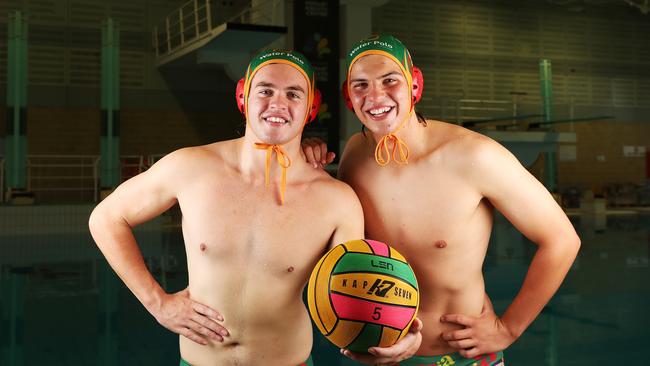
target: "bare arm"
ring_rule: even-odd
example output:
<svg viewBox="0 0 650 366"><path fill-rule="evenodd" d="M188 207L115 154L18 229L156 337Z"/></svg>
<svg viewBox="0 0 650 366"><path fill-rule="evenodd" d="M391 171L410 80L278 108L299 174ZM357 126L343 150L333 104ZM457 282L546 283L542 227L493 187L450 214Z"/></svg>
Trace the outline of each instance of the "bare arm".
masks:
<svg viewBox="0 0 650 366"><path fill-rule="evenodd" d="M469 177L479 189L481 194L486 198L524 235L538 246L520 291L500 319L482 332L480 321L461 316L443 320L456 322L476 331L474 342L462 342L469 334L466 329L443 335L448 340L453 340L452 346L470 350L469 354L462 353L465 357L502 350L515 341L538 315L560 286L575 259L580 245L580 241L570 221L543 185L524 168L513 155L500 145L493 141L485 139L471 154L473 158L471 168L466 169ZM489 319L493 311L487 297L482 317Z"/></svg>
<svg viewBox="0 0 650 366"><path fill-rule="evenodd" d="M488 169L492 174L485 172L483 184L484 194L490 201L521 233L538 246L538 250L534 256L521 289L502 317L504 324L518 338L528 326L537 316L555 293L564 279L574 261L580 246L580 240L566 215L543 185L519 164L515 157L499 145L490 153L485 154L494 166Z"/></svg>
<svg viewBox="0 0 650 366"><path fill-rule="evenodd" d="M131 229L163 213L175 204L177 192L175 187L182 187L184 174L179 174L178 170L182 169L183 153L175 152L162 159L148 170L122 184L93 210L89 220L90 231L97 245L111 266L126 285L151 314L164 326L199 343L207 343L199 334L218 339L217 332L226 331L209 318L220 318L217 312L190 300L188 290L172 295L167 294L160 286L146 267L140 250Z"/></svg>
<svg viewBox="0 0 650 366"><path fill-rule="evenodd" d="M341 187L342 195L340 202L341 208L338 212L338 224L330 242L330 248L347 241L365 238L364 237L364 218L362 208L358 198L352 189L346 184L338 182L336 183Z"/></svg>
<svg viewBox="0 0 650 366"><path fill-rule="evenodd" d="M95 208L90 216L89 225L91 233L97 245L104 255L111 266L143 305L149 309L159 302L164 291L150 274L145 265L140 251L132 232L132 228L161 214L171 207L176 203L175 191L167 179L169 174L165 171L171 168L171 164L163 159L149 170L125 182Z"/></svg>

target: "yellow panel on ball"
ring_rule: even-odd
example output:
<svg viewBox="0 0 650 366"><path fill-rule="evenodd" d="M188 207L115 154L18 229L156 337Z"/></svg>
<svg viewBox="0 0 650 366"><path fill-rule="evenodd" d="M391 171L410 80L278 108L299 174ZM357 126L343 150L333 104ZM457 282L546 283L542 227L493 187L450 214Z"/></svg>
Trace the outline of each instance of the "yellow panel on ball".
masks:
<svg viewBox="0 0 650 366"><path fill-rule="evenodd" d="M308 290L308 305L310 313L319 330L324 334L330 332L332 328L336 323L337 317L327 296L315 296L319 293L328 293L329 289L329 276L338 259L345 253L345 249L341 246L337 246L330 251L318 262L313 271L309 281Z"/></svg>
<svg viewBox="0 0 650 366"><path fill-rule="evenodd" d="M369 253L373 253L371 249L367 243L365 241L361 240L352 240L354 241L349 241L343 244L347 249L347 250L352 252Z"/></svg>
<svg viewBox="0 0 650 366"><path fill-rule="evenodd" d="M340 320L336 327L332 331L332 333L328 334L327 337L331 342L340 347L344 347L352 342L357 336L362 329L366 323L343 320Z"/></svg>
<svg viewBox="0 0 650 366"><path fill-rule="evenodd" d="M386 327L384 327L379 345L381 347L387 347L392 345L395 344L400 337L402 331Z"/></svg>
<svg viewBox="0 0 650 366"><path fill-rule="evenodd" d="M405 258L403 257L401 253L400 253L396 250L394 248L390 247L390 257L401 261L403 262L407 262Z"/></svg>

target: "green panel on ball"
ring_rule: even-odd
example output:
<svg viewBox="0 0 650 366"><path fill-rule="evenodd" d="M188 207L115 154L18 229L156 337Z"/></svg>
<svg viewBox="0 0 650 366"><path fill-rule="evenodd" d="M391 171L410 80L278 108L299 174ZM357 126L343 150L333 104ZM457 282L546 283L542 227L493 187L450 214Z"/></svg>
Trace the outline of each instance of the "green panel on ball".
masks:
<svg viewBox="0 0 650 366"><path fill-rule="evenodd" d="M389 258L370 254L358 253L352 253L348 252L342 257L332 271L333 275L340 273L353 272L368 272L384 274L400 278L407 282L417 289L417 283L412 269L406 263Z"/></svg>
<svg viewBox="0 0 650 366"><path fill-rule="evenodd" d="M369 347L373 347L379 345L381 339L382 327L381 325L367 323L359 334L352 343L345 348L351 351L359 353L367 353Z"/></svg>

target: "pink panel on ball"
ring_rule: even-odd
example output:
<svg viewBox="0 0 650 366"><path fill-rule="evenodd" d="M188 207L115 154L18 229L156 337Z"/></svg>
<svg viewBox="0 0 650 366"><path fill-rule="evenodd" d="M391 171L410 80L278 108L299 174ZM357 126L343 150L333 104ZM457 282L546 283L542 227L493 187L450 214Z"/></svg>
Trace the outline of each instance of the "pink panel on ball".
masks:
<svg viewBox="0 0 650 366"><path fill-rule="evenodd" d="M365 239L365 240L371 247L375 254L386 257L390 257L389 253L389 249L387 245L384 243L377 241Z"/></svg>
<svg viewBox="0 0 650 366"><path fill-rule="evenodd" d="M416 308L388 305L332 293L330 294L333 306L338 317L342 319L352 320L383 325L399 329L403 329L410 323Z"/></svg>

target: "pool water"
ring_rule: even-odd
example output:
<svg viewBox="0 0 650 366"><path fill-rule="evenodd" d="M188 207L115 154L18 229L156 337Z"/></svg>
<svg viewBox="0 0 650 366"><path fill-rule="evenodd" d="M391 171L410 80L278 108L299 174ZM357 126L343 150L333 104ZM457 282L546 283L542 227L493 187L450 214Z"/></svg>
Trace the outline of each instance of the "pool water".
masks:
<svg viewBox="0 0 650 366"><path fill-rule="evenodd" d="M158 324L121 282L108 266L91 239L86 224L92 206L34 206L30 207L0 207L0 365L179 365L178 338ZM562 287L541 314L517 342L506 351L507 365L545 365L648 364L646 350L650 342L650 267L648 260L650 249L650 216L638 213L601 217L571 217L582 240L582 247L577 259ZM505 309L521 285L535 247L501 217L497 217L484 267L487 289L498 313ZM181 229L168 217L163 217L136 228L136 235L150 270L170 293L186 287L187 275ZM313 356L316 365L358 365L344 357L315 331Z"/></svg>

